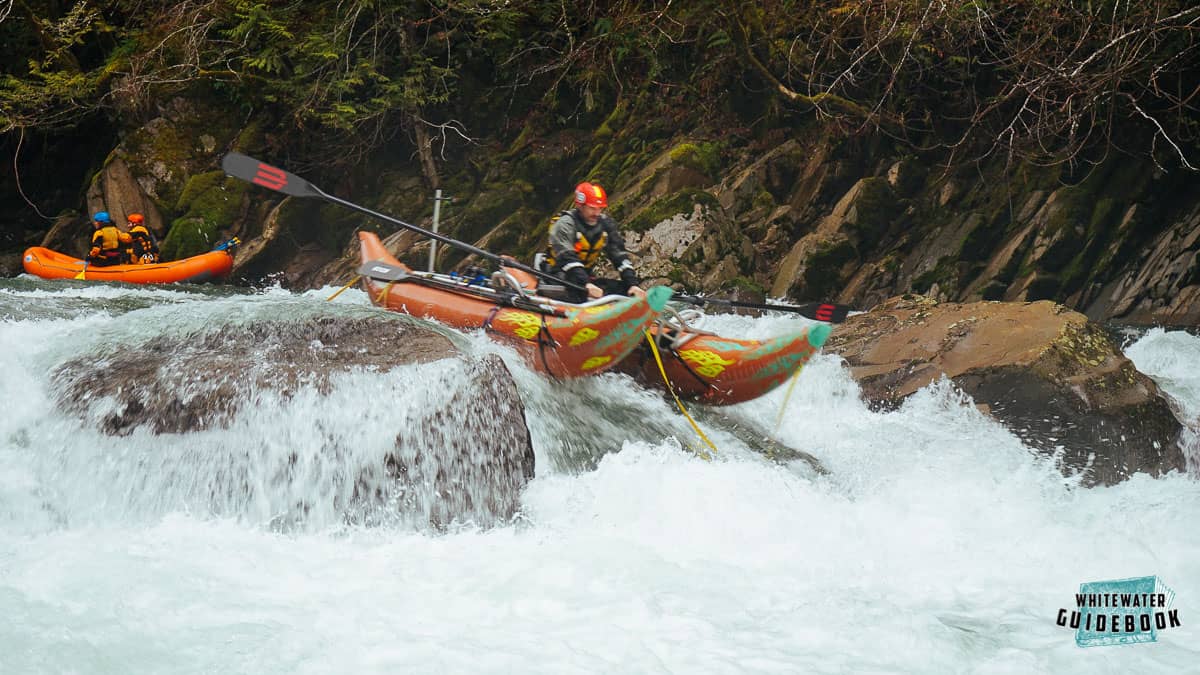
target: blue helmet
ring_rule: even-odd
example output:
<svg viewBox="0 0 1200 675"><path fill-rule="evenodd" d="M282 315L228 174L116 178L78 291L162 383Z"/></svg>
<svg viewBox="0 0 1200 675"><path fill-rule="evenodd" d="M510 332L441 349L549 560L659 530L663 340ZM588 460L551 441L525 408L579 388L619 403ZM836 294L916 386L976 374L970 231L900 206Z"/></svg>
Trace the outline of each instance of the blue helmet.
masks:
<svg viewBox="0 0 1200 675"><path fill-rule="evenodd" d="M95 222L104 223L111 223L111 218L108 212L102 211L94 214L93 219Z"/></svg>

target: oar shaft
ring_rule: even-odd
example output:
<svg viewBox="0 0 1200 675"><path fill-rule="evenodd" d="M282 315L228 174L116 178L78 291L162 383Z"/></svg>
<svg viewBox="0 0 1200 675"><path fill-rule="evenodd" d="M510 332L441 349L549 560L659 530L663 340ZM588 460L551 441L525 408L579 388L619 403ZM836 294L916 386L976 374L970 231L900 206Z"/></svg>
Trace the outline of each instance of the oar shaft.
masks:
<svg viewBox="0 0 1200 675"><path fill-rule="evenodd" d="M585 288L566 281L554 275L546 273L511 259L507 259L500 256L466 243L425 229L324 192L313 186L322 198L355 211L399 226L427 237L495 262L500 265L522 270L540 278L560 283L581 292L586 292Z"/></svg>
<svg viewBox="0 0 1200 675"><path fill-rule="evenodd" d="M809 303L802 305L776 305L735 301L721 298L710 298L682 295L676 295L673 299L698 306L709 305L707 304L764 311L778 311L798 313L808 318L829 323L841 323L853 309L847 306L828 303Z"/></svg>
<svg viewBox="0 0 1200 675"><path fill-rule="evenodd" d="M327 193L303 178L262 162L252 157L235 152L229 152L222 159L222 167L227 174L271 190L296 197L317 197L380 220L394 224L432 239L466 251L505 266L524 271L540 278L563 284L577 291L587 293L585 288L511 259L507 259L474 246L419 227Z"/></svg>

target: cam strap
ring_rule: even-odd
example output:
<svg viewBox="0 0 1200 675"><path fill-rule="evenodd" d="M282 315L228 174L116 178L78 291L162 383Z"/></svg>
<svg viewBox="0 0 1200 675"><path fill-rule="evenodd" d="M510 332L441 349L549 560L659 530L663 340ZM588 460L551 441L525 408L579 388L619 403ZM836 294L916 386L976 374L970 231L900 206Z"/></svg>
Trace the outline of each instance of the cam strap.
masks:
<svg viewBox="0 0 1200 675"><path fill-rule="evenodd" d="M391 289L396 282L394 281L389 281L384 287L382 291L378 295L377 299L377 303L385 304L386 299L390 293Z"/></svg>
<svg viewBox="0 0 1200 675"><path fill-rule="evenodd" d="M668 390L671 394L679 408L697 434L712 451L712 455L702 448L694 452L698 456L707 461L711 460L713 454L718 452L715 446L690 415L682 402L676 394L665 370L655 339L648 329L644 333L649 343L659 369Z"/></svg>

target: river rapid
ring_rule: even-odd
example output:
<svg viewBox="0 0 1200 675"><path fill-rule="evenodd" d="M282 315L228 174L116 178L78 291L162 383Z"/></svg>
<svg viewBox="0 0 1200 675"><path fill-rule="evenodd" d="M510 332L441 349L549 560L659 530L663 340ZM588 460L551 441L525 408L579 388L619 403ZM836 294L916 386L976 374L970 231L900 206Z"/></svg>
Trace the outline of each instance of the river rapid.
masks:
<svg viewBox="0 0 1200 675"><path fill-rule="evenodd" d="M340 375L329 390L261 400L229 427L182 434L110 436L60 406L51 371L80 354L118 365L124 350L162 333L299 316L351 316L376 311L357 290L325 303L333 288L301 293L196 287L144 288L21 279L0 283L0 673L695 673L902 672L1059 673L1194 672L1200 660L1200 490L1193 456L1190 475L1138 476L1117 486L1083 489L943 383L920 391L895 412L871 412L838 358L820 354L803 370L784 409L786 386L739 407L692 411L719 451L711 462L696 456L697 435L669 401L616 374L558 385L530 371L514 353L476 332L455 338L468 352L500 354L514 375L537 456L537 475L521 494L519 514L511 523L486 530L464 522L440 532L402 522L347 520L328 472L315 469L278 481L268 471L284 452L327 453L331 437L345 453L382 443L369 421L395 407L424 405L446 387L470 385L417 367ZM1081 649L1055 619L1084 582L1150 575L1172 588L1182 625L1159 632L1156 643ZM1155 329L1131 335L1125 353L1167 391L1194 436L1200 421L1200 337ZM706 317L704 327L739 336L771 336L803 324L801 317ZM815 455L829 472L763 457L764 438ZM252 490L221 495L215 476L242 476ZM299 498L311 506L301 517L283 512Z"/></svg>

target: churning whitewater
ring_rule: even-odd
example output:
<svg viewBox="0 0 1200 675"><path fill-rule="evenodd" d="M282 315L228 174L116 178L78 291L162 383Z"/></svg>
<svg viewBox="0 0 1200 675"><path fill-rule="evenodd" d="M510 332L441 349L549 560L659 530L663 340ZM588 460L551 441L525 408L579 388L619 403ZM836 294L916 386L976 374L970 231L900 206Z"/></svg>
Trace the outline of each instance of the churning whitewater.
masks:
<svg viewBox="0 0 1200 675"><path fill-rule="evenodd" d="M58 377L64 363L91 360L95 381L142 358L137 348L161 336L183 342L198 334L234 334L255 322L376 316L364 294L352 290L327 303L332 288L304 293L84 285L17 279L0 281L0 672L187 673L469 672L574 673L1013 672L1183 672L1200 662L1200 490L1194 461L1200 405L1200 337L1158 329L1131 337L1125 353L1164 388L1187 427L1191 475L1138 476L1117 486L1083 489L944 384L925 388L894 412L869 411L837 357L818 354L794 384L730 409L691 411L718 451L711 462L696 456L702 442L671 401L617 374L558 384L531 372L516 354L478 334L445 331L469 359L331 374L325 382L296 381L287 391L250 391L236 381L219 390L245 403L226 420L201 420L197 431L158 434L144 426L110 435L102 423L114 404ZM399 515L414 502L356 474L395 442L395 426L452 400L480 374L470 363L498 354L513 375L536 457L536 475L520 493L515 518L490 528L467 518L439 527ZM1055 619L1084 582L1154 575L1173 588L1180 623L1146 644L1081 649ZM767 338L796 328L804 318L708 316L701 327L741 336ZM229 363L260 370L264 356L230 337ZM816 457L824 471L787 455L787 448ZM354 499L363 492L381 497L364 506Z"/></svg>

